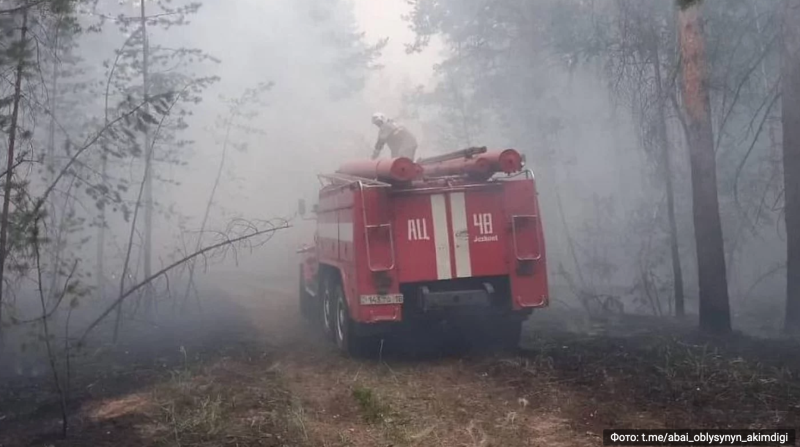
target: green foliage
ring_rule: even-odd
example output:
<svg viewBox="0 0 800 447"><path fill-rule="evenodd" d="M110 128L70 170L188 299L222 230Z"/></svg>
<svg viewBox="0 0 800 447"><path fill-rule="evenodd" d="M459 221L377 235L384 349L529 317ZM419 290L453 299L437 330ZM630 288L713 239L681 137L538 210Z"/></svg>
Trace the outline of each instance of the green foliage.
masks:
<svg viewBox="0 0 800 447"><path fill-rule="evenodd" d="M694 6L702 4L702 0L676 0L679 9L684 10Z"/></svg>
<svg viewBox="0 0 800 447"><path fill-rule="evenodd" d="M157 176L158 165L165 164L176 166L186 165L187 150L194 142L183 137L189 126L188 119L192 113L191 109L201 102L205 91L220 79L215 76L198 75L207 63L218 64L219 60L199 49L184 47L174 48L161 45L154 37L158 32L189 24L189 18L201 8L200 2L145 2L144 21L147 26L147 34L143 33L142 20L138 1L135 8L121 8L113 21L127 38L115 52L115 59L104 62L106 74L103 84L106 122L121 116L125 118L102 136L102 158L97 163L102 174L94 177L99 184L92 185L87 191L95 201L98 212L96 225L106 227L107 213L119 213L126 223L132 218L135 205L129 194L135 194L139 188L130 188L131 180L126 176L127 166L131 159L139 159L144 165L147 148L145 142L153 149L154 180L167 181ZM144 52L146 46L148 52L146 98L144 80Z"/></svg>
<svg viewBox="0 0 800 447"><path fill-rule="evenodd" d="M383 422L389 413L389 407L382 403L374 393L372 389L359 386L352 390L352 395L361 410L362 416L367 423L374 424Z"/></svg>
<svg viewBox="0 0 800 447"><path fill-rule="evenodd" d="M422 100L438 102L443 109L447 128L457 142L474 138L489 124L498 123L500 129L506 133L511 143L523 148L537 147L537 153L528 153L534 161L541 162L552 158L552 140L560 129L557 89L553 86L562 82L549 72L548 65L556 65L568 59L568 54L547 54L549 44L561 33L567 33L570 21L553 23L552 11L572 10L572 21L581 21L584 7L577 1L554 2L549 0L538 2L511 0L488 3L476 0L458 1L417 0L412 3L412 11L408 19L417 36L415 42L407 47L408 52L422 51L436 34L443 40L447 49L446 57L434 67L440 84Z"/></svg>

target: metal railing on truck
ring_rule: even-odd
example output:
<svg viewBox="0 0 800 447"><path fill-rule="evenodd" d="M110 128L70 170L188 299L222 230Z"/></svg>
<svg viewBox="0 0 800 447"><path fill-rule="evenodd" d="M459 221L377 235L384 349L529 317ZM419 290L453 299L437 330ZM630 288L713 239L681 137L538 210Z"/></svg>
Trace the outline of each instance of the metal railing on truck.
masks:
<svg viewBox="0 0 800 447"><path fill-rule="evenodd" d="M393 232L393 227L392 222L376 224L367 223L366 206L364 198L364 192L365 188L392 188L391 184L375 180L351 176L337 173L338 174L319 174L318 177L324 186L333 186L337 189L351 186L356 183L358 186L362 204L361 210L365 228L365 240L367 256L367 264L371 272L389 271L395 268L396 260ZM382 267L376 267L373 261L372 252L370 241L370 234L375 231L384 228L388 229L390 248L390 261L388 266ZM330 185L324 185L323 179L330 181Z"/></svg>

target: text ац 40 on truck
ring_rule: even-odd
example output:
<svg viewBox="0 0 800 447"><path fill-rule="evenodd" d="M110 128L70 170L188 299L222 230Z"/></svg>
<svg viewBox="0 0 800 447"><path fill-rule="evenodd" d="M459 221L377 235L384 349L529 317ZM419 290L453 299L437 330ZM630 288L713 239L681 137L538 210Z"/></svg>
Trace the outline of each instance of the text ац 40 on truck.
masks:
<svg viewBox="0 0 800 447"><path fill-rule="evenodd" d="M522 323L534 309L549 305L544 237L533 173L525 169L523 157L515 150L489 151L484 148L473 148L414 162L406 158L351 161L332 174L320 175L323 183L316 208L315 244L301 248L299 297L302 314L318 325L347 354L361 353L374 341L401 327L419 327L447 323L467 333L478 333L505 348L518 347Z"/></svg>

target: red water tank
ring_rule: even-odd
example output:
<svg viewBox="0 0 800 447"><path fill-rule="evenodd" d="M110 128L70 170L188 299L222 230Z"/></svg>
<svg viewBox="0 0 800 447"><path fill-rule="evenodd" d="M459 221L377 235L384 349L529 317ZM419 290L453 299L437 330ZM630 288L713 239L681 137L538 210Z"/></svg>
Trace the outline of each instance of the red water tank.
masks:
<svg viewBox="0 0 800 447"><path fill-rule="evenodd" d="M337 171L339 173L357 177L365 178L388 182L409 182L419 177L422 172L422 168L410 159L402 157L391 159L363 160L357 160L346 163L340 167Z"/></svg>
<svg viewBox="0 0 800 447"><path fill-rule="evenodd" d="M515 149L507 149L500 151L491 151L469 158L464 158L452 159L439 162L435 162L423 165L424 176L429 177L453 176L464 175L478 179L487 179L498 172L503 172L509 174L521 171L523 166L522 157Z"/></svg>

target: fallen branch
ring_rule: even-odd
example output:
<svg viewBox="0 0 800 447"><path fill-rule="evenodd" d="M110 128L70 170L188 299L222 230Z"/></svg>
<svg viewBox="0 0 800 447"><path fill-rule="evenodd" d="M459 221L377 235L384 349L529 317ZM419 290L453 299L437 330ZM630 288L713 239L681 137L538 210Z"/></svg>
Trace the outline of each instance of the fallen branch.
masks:
<svg viewBox="0 0 800 447"><path fill-rule="evenodd" d="M215 180L208 198L204 214L195 246L195 251L200 248L211 210L214 203L216 192L220 184L227 155L231 142L231 132L234 127L235 120L241 116L243 106L247 104L248 99L255 99L250 95L254 95L255 89L247 89L229 108L229 114L225 121L225 135L222 145L221 156ZM181 307L184 310L189 297L190 293L194 284L195 264L192 262L188 264L189 277ZM199 299L199 295L197 295L198 301L198 306L201 306Z"/></svg>
<svg viewBox="0 0 800 447"><path fill-rule="evenodd" d="M46 2L48 0L38 0L33 2L6 9L0 10L0 15L6 15L15 14L23 11L27 9L32 8Z"/></svg>
<svg viewBox="0 0 800 447"><path fill-rule="evenodd" d="M141 282L134 286L118 298L98 317L90 324L79 341L79 345L83 345L84 342L89 333L95 328L128 297L140 289L146 286L160 276L165 274L173 269L209 252L225 246L231 246L237 243L245 241L261 235L271 234L279 230L289 228L291 224L287 221L283 220L282 224L267 229L259 230L254 233L223 241L205 248L187 256L175 262L146 278Z"/></svg>
<svg viewBox="0 0 800 447"><path fill-rule="evenodd" d="M125 279L128 273L133 244L134 237L136 233L136 225L139 212L141 208L143 195L151 167L151 159L146 162L135 205L124 263L120 280L119 295L123 295L125 284ZM175 98L161 118L158 124L155 134L149 143L150 145L146 150L146 154L152 155L156 143L166 117L168 116L180 97L180 93ZM117 309L115 325L112 342L117 343L121 319L122 309L120 305ZM193 84L191 83L185 86L181 93L182 94Z"/></svg>

